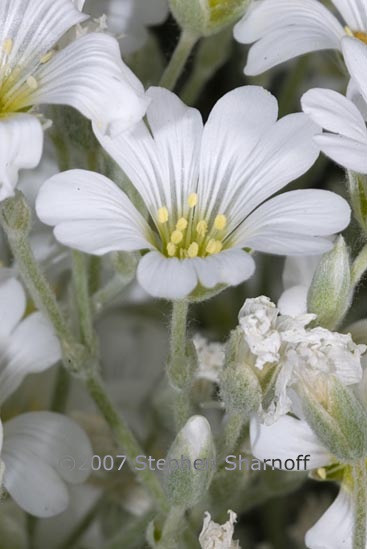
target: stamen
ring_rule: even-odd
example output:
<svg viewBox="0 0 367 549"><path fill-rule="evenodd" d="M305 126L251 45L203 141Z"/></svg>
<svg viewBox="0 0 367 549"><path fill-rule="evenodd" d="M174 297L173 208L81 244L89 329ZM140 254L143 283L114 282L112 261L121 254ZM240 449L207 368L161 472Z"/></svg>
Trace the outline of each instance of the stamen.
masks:
<svg viewBox="0 0 367 549"><path fill-rule="evenodd" d="M344 29L347 35L351 37L354 37L354 35L352 31L349 26L345 26Z"/></svg>
<svg viewBox="0 0 367 549"><path fill-rule="evenodd" d="M158 222L162 224L166 223L168 221L169 217L168 209L165 206L158 209Z"/></svg>
<svg viewBox="0 0 367 549"><path fill-rule="evenodd" d="M206 252L210 255L212 255L220 252L222 248L222 244L220 241L212 239L210 239L206 247Z"/></svg>
<svg viewBox="0 0 367 549"><path fill-rule="evenodd" d="M54 50L50 50L50 51L45 54L45 55L40 58L40 63L43 64L47 63L53 56L55 52Z"/></svg>
<svg viewBox="0 0 367 549"><path fill-rule="evenodd" d="M227 219L225 215L223 214L218 214L215 219L214 224L215 229L219 230L223 230L226 227L227 223Z"/></svg>
<svg viewBox="0 0 367 549"><path fill-rule="evenodd" d="M197 242L192 242L189 247L187 251L187 253L188 257L193 258L197 257L199 250L199 246Z"/></svg>
<svg viewBox="0 0 367 549"><path fill-rule="evenodd" d="M10 38L8 38L4 41L3 46L3 50L8 56L11 52L13 47L13 40Z"/></svg>
<svg viewBox="0 0 367 549"><path fill-rule="evenodd" d="M187 227L188 225L188 221L183 217L181 217L178 221L176 225L176 229L180 231L184 231Z"/></svg>
<svg viewBox="0 0 367 549"><path fill-rule="evenodd" d="M195 193L191 193L188 198L188 204L190 208L194 208L197 204L198 200L198 195Z"/></svg>
<svg viewBox="0 0 367 549"><path fill-rule="evenodd" d="M27 84L29 88L33 89L31 90L36 90L38 88L38 84L36 79L32 76L29 76L26 81Z"/></svg>
<svg viewBox="0 0 367 549"><path fill-rule="evenodd" d="M200 220L196 227L196 231L199 235L203 237L207 233L208 229L208 226L205 220Z"/></svg>
<svg viewBox="0 0 367 549"><path fill-rule="evenodd" d="M171 242L174 244L178 244L182 241L183 237L183 233L180 231L178 230L176 230L172 232L171 237Z"/></svg>
<svg viewBox="0 0 367 549"><path fill-rule="evenodd" d="M174 257L176 253L176 246L171 242L167 244L167 252L169 257Z"/></svg>
<svg viewBox="0 0 367 549"><path fill-rule="evenodd" d="M317 471L317 473L320 478L320 479L325 480L327 476L326 471L326 469L324 468L318 468Z"/></svg>

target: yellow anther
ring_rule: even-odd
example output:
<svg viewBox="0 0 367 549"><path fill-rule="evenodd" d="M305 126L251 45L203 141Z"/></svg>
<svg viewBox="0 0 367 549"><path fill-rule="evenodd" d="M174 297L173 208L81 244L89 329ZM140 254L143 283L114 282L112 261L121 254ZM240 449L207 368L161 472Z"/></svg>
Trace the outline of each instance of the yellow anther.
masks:
<svg viewBox="0 0 367 549"><path fill-rule="evenodd" d="M367 44L367 34L365 32L361 32L357 31L358 32L354 32L354 37L366 44Z"/></svg>
<svg viewBox="0 0 367 549"><path fill-rule="evenodd" d="M45 55L40 58L40 63L43 64L47 63L53 56L55 52L54 50L50 50L50 51L45 54Z"/></svg>
<svg viewBox="0 0 367 549"><path fill-rule="evenodd" d="M223 214L218 214L215 219L214 224L215 229L219 230L223 230L226 227L227 223L227 219L225 215Z"/></svg>
<svg viewBox="0 0 367 549"><path fill-rule="evenodd" d="M167 244L167 252L169 257L174 257L176 253L176 246L171 242Z"/></svg>
<svg viewBox="0 0 367 549"><path fill-rule="evenodd" d="M158 209L158 222L162 224L166 223L168 221L169 217L168 209L166 207L162 207Z"/></svg>
<svg viewBox="0 0 367 549"><path fill-rule="evenodd" d="M317 470L317 474L321 480L325 480L327 476L325 468L318 468Z"/></svg>
<svg viewBox="0 0 367 549"><path fill-rule="evenodd" d="M188 197L188 204L190 208L192 208L196 206L198 201L198 195L195 193L191 193Z"/></svg>
<svg viewBox="0 0 367 549"><path fill-rule="evenodd" d="M347 35L351 37L355 36L354 35L352 31L349 26L345 26L344 29Z"/></svg>
<svg viewBox="0 0 367 549"><path fill-rule="evenodd" d="M188 221L185 218L181 217L178 221L176 225L176 229L180 231L182 231L186 229L188 225Z"/></svg>
<svg viewBox="0 0 367 549"><path fill-rule="evenodd" d="M33 89L31 90L36 90L38 88L38 84L36 79L32 76L29 76L26 81L27 84L29 88Z"/></svg>
<svg viewBox="0 0 367 549"><path fill-rule="evenodd" d="M13 40L10 38L8 38L4 41L3 46L3 50L8 56L11 52L13 47Z"/></svg>
<svg viewBox="0 0 367 549"><path fill-rule="evenodd" d="M199 235L200 236L205 236L208 230L208 226L205 220L200 220L196 227L196 231Z"/></svg>
<svg viewBox="0 0 367 549"><path fill-rule="evenodd" d="M183 233L180 231L178 230L176 230L172 232L171 237L171 242L174 244L178 244L182 241L183 237Z"/></svg>
<svg viewBox="0 0 367 549"><path fill-rule="evenodd" d="M187 251L187 253L188 257L193 258L197 257L199 251L199 247L198 243L194 242L192 242L189 247Z"/></svg>
<svg viewBox="0 0 367 549"><path fill-rule="evenodd" d="M206 247L206 252L210 255L212 255L220 252L222 248L222 244L220 241L212 239L210 239Z"/></svg>

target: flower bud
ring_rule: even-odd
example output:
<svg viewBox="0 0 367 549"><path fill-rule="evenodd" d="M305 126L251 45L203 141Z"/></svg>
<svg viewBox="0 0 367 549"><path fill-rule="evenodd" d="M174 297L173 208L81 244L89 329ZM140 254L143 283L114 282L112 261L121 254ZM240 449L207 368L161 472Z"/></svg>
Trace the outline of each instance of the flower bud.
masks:
<svg viewBox="0 0 367 549"><path fill-rule="evenodd" d="M1 214L2 221L5 226L9 236L25 236L29 233L31 222L31 212L22 192L16 191L14 196L5 200L1 205L0 216Z"/></svg>
<svg viewBox="0 0 367 549"><path fill-rule="evenodd" d="M362 230L367 238L367 175L359 174L349 171L348 174L349 191L350 195L351 203L354 215Z"/></svg>
<svg viewBox="0 0 367 549"><path fill-rule="evenodd" d="M174 505L191 508L198 502L208 489L215 471L215 448L210 426L207 420L202 416L197 415L190 418L177 435L167 455L164 479L165 491L170 502Z"/></svg>
<svg viewBox="0 0 367 549"><path fill-rule="evenodd" d="M111 254L112 263L117 273L121 275L126 283L127 284L133 280L135 276L138 263L140 258L140 254L132 252L115 252Z"/></svg>
<svg viewBox="0 0 367 549"><path fill-rule="evenodd" d="M299 389L299 393L302 399L302 406L305 418L317 436L330 452L342 462L353 461L367 456L367 412L354 394L352 390L342 384L339 379L332 375L319 374L309 385L305 382Z"/></svg>
<svg viewBox="0 0 367 549"><path fill-rule="evenodd" d="M246 350L241 328L233 331L229 340L227 347L225 366L220 377L220 395L225 405L227 412L231 413L240 413L245 419L249 417L251 413L259 409L261 403L262 393L260 383L254 370L250 365L246 363Z"/></svg>
<svg viewBox="0 0 367 549"><path fill-rule="evenodd" d="M173 15L181 27L199 36L209 36L218 32L227 26L238 20L245 12L250 0L170 0L170 8Z"/></svg>
<svg viewBox="0 0 367 549"><path fill-rule="evenodd" d="M351 287L350 262L349 255L344 239L340 236L337 240L332 250L323 256L315 272L308 294L308 312L316 314L318 324L327 329L334 329L340 324L349 308L351 303L352 294Z"/></svg>

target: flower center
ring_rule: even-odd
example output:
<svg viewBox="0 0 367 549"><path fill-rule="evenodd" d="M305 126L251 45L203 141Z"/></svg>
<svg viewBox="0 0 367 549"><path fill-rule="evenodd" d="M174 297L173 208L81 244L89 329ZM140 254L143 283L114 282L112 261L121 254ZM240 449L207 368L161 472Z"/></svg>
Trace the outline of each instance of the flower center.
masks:
<svg viewBox="0 0 367 549"><path fill-rule="evenodd" d="M162 244L162 253L169 257L175 257L182 259L200 257L205 257L219 253L223 248L223 242L226 235L225 230L227 226L227 217L223 214L217 214L212 223L201 216L197 208L198 202L198 195L192 192L187 198L186 214L178 218L170 214L167 207L163 206L158 209L157 216L157 225Z"/></svg>
<svg viewBox="0 0 367 549"><path fill-rule="evenodd" d="M352 31L347 25L345 28L346 33L350 36L358 39L364 43L367 44L367 33L362 31Z"/></svg>

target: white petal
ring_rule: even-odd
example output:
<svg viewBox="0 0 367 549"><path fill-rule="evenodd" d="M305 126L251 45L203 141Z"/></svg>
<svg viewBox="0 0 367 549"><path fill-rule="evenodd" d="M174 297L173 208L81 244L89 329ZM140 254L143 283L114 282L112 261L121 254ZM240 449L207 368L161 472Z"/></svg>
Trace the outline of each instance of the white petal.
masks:
<svg viewBox="0 0 367 549"><path fill-rule="evenodd" d="M250 427L250 436L252 452L254 456L262 461L266 459L278 459L283 462L277 465L278 469L280 464L285 469L284 465L287 459L296 460L298 456L310 456L306 466L304 461L300 461L302 470L309 470L330 464L331 460L331 456L321 444L307 423L289 416L282 416L276 422L269 426L261 424L259 420L255 417L251 420Z"/></svg>
<svg viewBox="0 0 367 549"><path fill-rule="evenodd" d="M255 263L252 257L247 253L240 249L233 248L205 258L196 258L188 261L192 261L199 281L204 288L213 288L220 284L235 286L250 278L253 274L255 270Z"/></svg>
<svg viewBox="0 0 367 549"><path fill-rule="evenodd" d="M355 31L362 31L367 30L367 13L365 4L363 0L331 0L335 6L339 11L343 17L345 21L350 28Z"/></svg>
<svg viewBox="0 0 367 549"><path fill-rule="evenodd" d="M9 280L1 281L0 286L0 339L3 340L7 338L21 319L25 311L26 305L26 296L22 285L14 278L10 278Z"/></svg>
<svg viewBox="0 0 367 549"><path fill-rule="evenodd" d="M18 173L20 169L33 168L37 166L41 158L43 143L43 133L41 125L36 117L26 114L15 114L0 119L0 140L1 144L0 151L0 201L14 195L14 190L18 180Z"/></svg>
<svg viewBox="0 0 367 549"><path fill-rule="evenodd" d="M102 135L97 130L96 134L101 144L118 164L135 186L142 197L151 214L155 220L159 207L166 206L169 210L173 204L175 208L179 202L186 201L190 190L196 190L196 183L202 131L202 122L200 114L197 110L185 106L176 95L162 88L150 88L147 94L152 100L147 112L147 116L152 129L153 137L144 123L139 124L132 130L111 138Z"/></svg>
<svg viewBox="0 0 367 549"><path fill-rule="evenodd" d="M275 97L263 88L256 86L246 86L235 89L223 96L214 107L205 126L201 153L199 198L205 206L207 213L211 211L217 200L222 202L222 196L225 192L226 187L234 193L237 187L243 184L242 180L238 181L237 172L242 170L248 164L251 153L260 140L276 122L278 114L278 106Z"/></svg>
<svg viewBox="0 0 367 549"><path fill-rule="evenodd" d="M297 32L302 28L303 24L309 25L316 30L323 30L336 44L336 39L344 35L343 28L329 10L317 0L260 0L254 1L244 17L234 26L234 36L237 41L244 43L252 43L262 38L275 30L282 29L285 27L293 27Z"/></svg>
<svg viewBox="0 0 367 549"><path fill-rule="evenodd" d="M123 192L110 180L99 174L82 170L71 170L52 177L41 188L36 203L36 210L39 217L44 223L55 226L55 236L61 243L88 253L101 255L111 251L120 250L129 251L152 247L148 240L150 233L148 225Z"/></svg>
<svg viewBox="0 0 367 549"><path fill-rule="evenodd" d="M365 142L358 141L338 135L326 134L315 136L315 140L324 154L328 156L338 164L346 168L357 172L358 173L367 173L367 140Z"/></svg>
<svg viewBox="0 0 367 549"><path fill-rule="evenodd" d="M361 114L355 105L348 99L341 94L331 90L317 88L308 91L302 97L301 102L303 110L308 115L319 125L327 131L342 135L358 141L363 141L367 144L367 132L365 123Z"/></svg>
<svg viewBox="0 0 367 549"><path fill-rule="evenodd" d="M173 300L182 299L191 293L197 285L197 275L191 260L180 260L176 258L168 258L155 251L147 254L140 261L137 272L137 277L140 284L148 293L155 297Z"/></svg>
<svg viewBox="0 0 367 549"><path fill-rule="evenodd" d="M346 97L352 101L356 106L359 111L362 115L365 121L367 120L367 104L362 95L356 82L352 79L350 79L347 89Z"/></svg>
<svg viewBox="0 0 367 549"><path fill-rule="evenodd" d="M13 66L17 65L29 72L32 66L37 66L45 53L49 51L70 27L85 20L87 16L82 14L75 8L70 0L3 0L0 4L0 19L1 23L0 36L0 43L4 44L5 40L11 40L11 49L7 60L8 64Z"/></svg>
<svg viewBox="0 0 367 549"><path fill-rule="evenodd" d="M236 236L236 246L250 247L256 250L275 254L294 255L310 255L322 253L332 248L332 241L319 237L330 235L342 230L350 223L350 209L348 204L344 199L332 192L311 189L293 191L275 197L265 203L249 216L240 228Z"/></svg>
<svg viewBox="0 0 367 549"><path fill-rule="evenodd" d="M4 442L2 456L5 464L4 485L18 505L31 514L42 517L47 517L60 513L66 509L68 502L68 494L64 481L75 483L84 482L90 473L90 466L93 452L89 441L83 430L73 421L62 415L49 412L33 412L18 416L4 424Z"/></svg>
<svg viewBox="0 0 367 549"><path fill-rule="evenodd" d="M310 256L304 256L300 257L286 257L282 278L284 288L286 289L299 284L309 287L310 286L316 269L320 261L320 257Z"/></svg>
<svg viewBox="0 0 367 549"><path fill-rule="evenodd" d="M79 110L83 115L92 120L102 132L118 133L130 127L142 119L146 110L147 102L142 85L128 67L121 60L118 42L113 38L101 33L90 33L69 45L40 67L34 75L38 85L37 89L28 96L25 106L33 104L63 104L71 106Z"/></svg>
<svg viewBox="0 0 367 549"><path fill-rule="evenodd" d="M358 86L365 101L367 101L367 84L365 76L367 71L367 45L358 39L347 37L342 40L342 48L345 62L352 78Z"/></svg>
<svg viewBox="0 0 367 549"><path fill-rule="evenodd" d="M306 546L310 549L352 549L352 545L354 522L353 503L351 494L341 486L339 494L333 503L311 529L307 533L305 539Z"/></svg>
<svg viewBox="0 0 367 549"><path fill-rule="evenodd" d="M248 43L259 41L250 48L245 73L249 75L256 75L278 64L308 52L326 49L340 49L340 40L345 35L345 31L336 18L319 2L315 0L266 0L253 3L252 7L241 21L235 26L234 35L239 42Z"/></svg>
<svg viewBox="0 0 367 549"><path fill-rule="evenodd" d="M6 363L0 374L0 403L4 402L7 397L14 392L21 383L26 375L43 371L56 363L61 357L61 350L59 342L55 335L51 324L45 319L41 313L37 312L27 317L18 325L10 336L6 349L4 360Z"/></svg>
<svg viewBox="0 0 367 549"><path fill-rule="evenodd" d="M309 287L301 285L297 285L289 288L282 293L278 301L277 306L279 310L282 315L297 316L307 313L307 298Z"/></svg>
<svg viewBox="0 0 367 549"><path fill-rule="evenodd" d="M239 169L234 173L238 185L231 187L227 185L225 189L225 195L222 200L221 208L227 215L229 221L228 230L236 228L250 212L270 196L278 191L286 185L303 174L313 165L319 154L319 149L313 139L315 134L321 131L303 112L284 117L271 127L252 152L250 159L242 165L238 162Z"/></svg>

